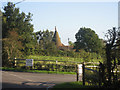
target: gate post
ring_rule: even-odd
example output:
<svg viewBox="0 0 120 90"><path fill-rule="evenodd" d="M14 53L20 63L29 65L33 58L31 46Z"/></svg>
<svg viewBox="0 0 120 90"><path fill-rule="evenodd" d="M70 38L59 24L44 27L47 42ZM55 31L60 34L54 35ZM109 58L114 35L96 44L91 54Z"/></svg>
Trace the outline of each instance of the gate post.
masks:
<svg viewBox="0 0 120 90"><path fill-rule="evenodd" d="M56 75L57 73L57 65L58 61L56 59Z"/></svg>
<svg viewBox="0 0 120 90"><path fill-rule="evenodd" d="M78 69L78 65L76 65L76 67L77 71L76 69L77 76L76 77L78 83L79 80L79 76Z"/></svg>
<svg viewBox="0 0 120 90"><path fill-rule="evenodd" d="M13 67L15 68L17 66L17 62L15 57L13 60Z"/></svg>
<svg viewBox="0 0 120 90"><path fill-rule="evenodd" d="M99 61L99 88L101 85L101 80L100 75L101 77L100 73L101 75L101 66Z"/></svg>
<svg viewBox="0 0 120 90"><path fill-rule="evenodd" d="M77 81L82 81L83 79L82 80L83 76L83 65L81 64L79 64L75 67L77 67ZM82 78L81 79L81 77L82 77Z"/></svg>
<svg viewBox="0 0 120 90"><path fill-rule="evenodd" d="M85 66L83 61L82 68L82 78L83 86L85 86Z"/></svg>

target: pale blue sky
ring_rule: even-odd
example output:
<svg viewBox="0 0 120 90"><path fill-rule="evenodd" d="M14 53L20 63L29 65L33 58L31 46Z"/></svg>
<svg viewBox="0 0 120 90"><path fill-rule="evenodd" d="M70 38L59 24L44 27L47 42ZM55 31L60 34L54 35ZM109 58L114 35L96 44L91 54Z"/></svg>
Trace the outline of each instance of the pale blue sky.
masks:
<svg viewBox="0 0 120 90"><path fill-rule="evenodd" d="M75 35L81 27L85 27L93 29L98 35L99 37L104 39L105 32L109 29L113 27L118 27L118 3L116 2L23 2L18 4L15 6L20 8L20 11L22 11L26 13L31 12L33 15L32 19L33 19L32 23L33 23L35 32L41 30L45 29L44 30L48 29L54 31L54 27L56 26L59 33L59 35L63 44L67 45L68 43L68 38L70 38L70 41L74 42L76 41L75 36ZM5 5L5 3L1 4L4 5Z"/></svg>

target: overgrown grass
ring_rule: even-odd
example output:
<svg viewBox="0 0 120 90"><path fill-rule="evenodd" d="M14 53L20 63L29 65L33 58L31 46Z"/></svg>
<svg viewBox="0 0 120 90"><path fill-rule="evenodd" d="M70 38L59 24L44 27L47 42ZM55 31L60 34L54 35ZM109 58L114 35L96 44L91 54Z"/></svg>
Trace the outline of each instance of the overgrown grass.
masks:
<svg viewBox="0 0 120 90"><path fill-rule="evenodd" d="M18 68L12 68L4 67L0 67L0 69L8 71L12 71L23 72L31 72L38 73L42 73L55 74L77 74L74 72L61 72L51 71L39 70L30 70Z"/></svg>

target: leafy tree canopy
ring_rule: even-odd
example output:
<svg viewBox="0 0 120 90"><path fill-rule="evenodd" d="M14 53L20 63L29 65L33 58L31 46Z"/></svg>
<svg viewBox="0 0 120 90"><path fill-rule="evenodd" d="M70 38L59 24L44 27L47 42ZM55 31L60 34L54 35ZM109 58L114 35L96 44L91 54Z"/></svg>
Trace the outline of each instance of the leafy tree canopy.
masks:
<svg viewBox="0 0 120 90"><path fill-rule="evenodd" d="M74 43L71 41L68 42L69 46L74 46Z"/></svg>
<svg viewBox="0 0 120 90"><path fill-rule="evenodd" d="M8 37L8 33L9 31L13 31L14 29L15 33L16 31L18 35L22 37L18 40L21 41L24 48L22 49L26 52L28 52L28 50L32 48L33 49L36 42L34 40L33 36L34 36L33 32L34 28L33 30L33 25L31 24L32 18L31 20L32 14L30 13L29 12L27 16L24 12L21 12L20 14L19 8L17 8L14 6L16 5L11 2L8 2L7 6L4 7L4 10L2 18L2 23L3 21L2 26L2 34L3 32L2 36L3 38L7 38Z"/></svg>
<svg viewBox="0 0 120 90"><path fill-rule="evenodd" d="M53 32L48 30L44 31L40 31L42 30L39 31L35 33L37 37L37 40L39 44L39 47L42 49L46 49L46 45L52 43L53 33Z"/></svg>
<svg viewBox="0 0 120 90"><path fill-rule="evenodd" d="M80 28L78 32L76 33L75 38L76 38L75 47L76 51L80 51L78 50L83 49L86 51L90 52L94 52L99 53L101 51L102 47L102 43L98 36L95 32L95 31L89 28L87 28L83 27L85 28Z"/></svg>

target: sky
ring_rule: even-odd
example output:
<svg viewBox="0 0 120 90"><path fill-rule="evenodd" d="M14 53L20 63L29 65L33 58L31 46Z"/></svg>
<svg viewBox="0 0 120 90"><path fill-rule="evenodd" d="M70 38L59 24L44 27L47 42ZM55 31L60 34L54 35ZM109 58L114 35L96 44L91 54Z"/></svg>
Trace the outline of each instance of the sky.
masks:
<svg viewBox="0 0 120 90"><path fill-rule="evenodd" d="M106 33L108 29L112 29L114 27L118 27L118 2L86 2L88 1L84 2L51 2L45 1L47 2L35 1L36 2L26 0L18 4L16 4L16 7L20 8L20 12L24 12L27 14L29 12L33 14L32 19L34 20L31 22L34 26L34 32L36 32L40 30L42 30L42 31L47 29L53 31L55 30L55 25L57 28L57 30L61 39L61 42L66 45L68 45L68 37L70 41L74 42L76 41L75 36L75 35L81 27L91 28L93 30L98 34L99 38L100 38L104 39L105 33ZM2 2L2 7L6 5L6 3Z"/></svg>

